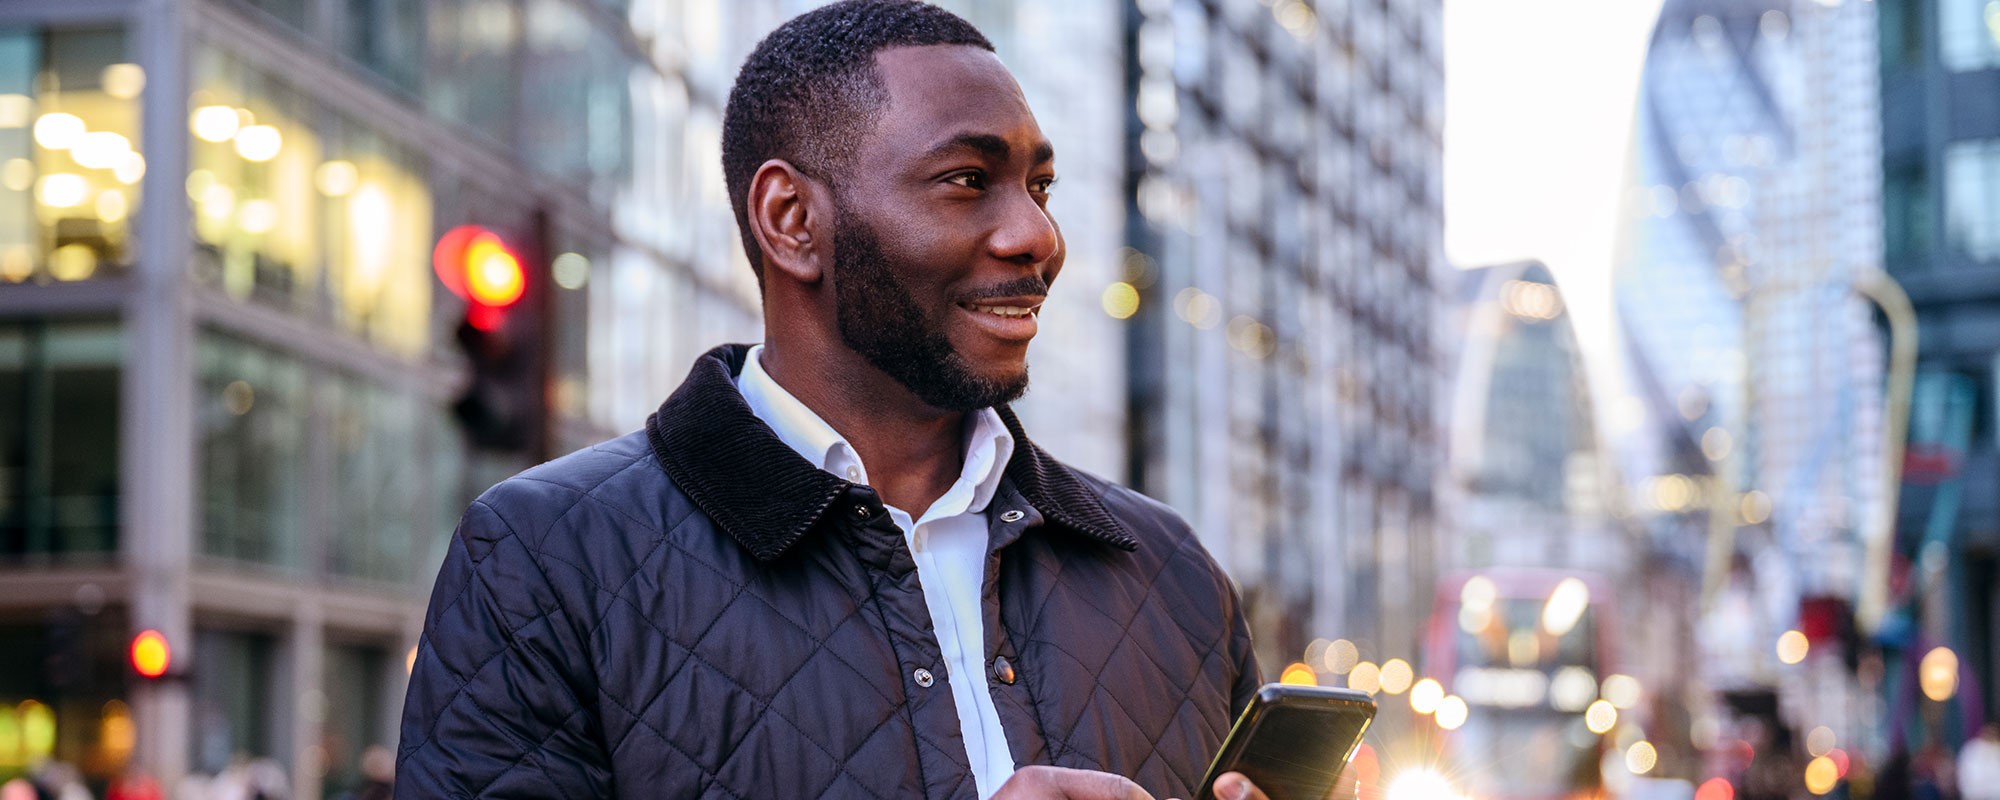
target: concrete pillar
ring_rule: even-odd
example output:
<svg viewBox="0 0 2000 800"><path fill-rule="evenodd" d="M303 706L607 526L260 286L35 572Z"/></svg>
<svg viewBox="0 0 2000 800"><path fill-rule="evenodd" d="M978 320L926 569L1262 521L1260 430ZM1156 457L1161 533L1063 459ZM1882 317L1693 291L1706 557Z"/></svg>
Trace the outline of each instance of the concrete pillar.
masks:
<svg viewBox="0 0 2000 800"><path fill-rule="evenodd" d="M197 523L194 386L190 305L185 285L188 213L181 176L185 174L187 149L185 41L183 0L139 0L131 9L128 40L148 80L142 99L142 149L150 170L142 185L132 289L125 311L123 380L121 386L121 559L131 578L130 608L133 630L158 629L173 647L172 672L185 677L196 655L189 609L189 570ZM170 788L187 772L189 756L190 683L182 677L137 686L131 698L137 731L136 761Z"/></svg>

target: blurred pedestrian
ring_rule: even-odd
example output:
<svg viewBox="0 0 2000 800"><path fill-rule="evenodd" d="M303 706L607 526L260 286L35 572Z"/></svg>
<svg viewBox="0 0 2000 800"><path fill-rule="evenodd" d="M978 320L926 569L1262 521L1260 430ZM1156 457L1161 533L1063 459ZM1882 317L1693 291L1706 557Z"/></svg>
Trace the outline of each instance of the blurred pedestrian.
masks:
<svg viewBox="0 0 2000 800"><path fill-rule="evenodd" d="M164 792L157 780L144 769L134 766L126 770L109 785L104 800L166 800Z"/></svg>
<svg viewBox="0 0 2000 800"><path fill-rule="evenodd" d="M1957 778L1962 800L2000 800L2000 723L1988 723L1973 737L1964 744L1957 757Z"/></svg>
<svg viewBox="0 0 2000 800"><path fill-rule="evenodd" d="M1193 794L1214 749L1261 683L1238 596L1187 524L1162 504L1064 465L1030 441L1008 405L1027 389L1027 349L1066 250L1049 208L1055 151L989 40L958 15L912 0L843 0L787 21L751 52L722 114L722 170L764 305L764 342L708 351L640 432L564 457L489 489L464 516L438 579L407 698L396 790L404 796L610 796L1125 798ZM1224 797L1263 797L1233 772L1216 782Z"/></svg>

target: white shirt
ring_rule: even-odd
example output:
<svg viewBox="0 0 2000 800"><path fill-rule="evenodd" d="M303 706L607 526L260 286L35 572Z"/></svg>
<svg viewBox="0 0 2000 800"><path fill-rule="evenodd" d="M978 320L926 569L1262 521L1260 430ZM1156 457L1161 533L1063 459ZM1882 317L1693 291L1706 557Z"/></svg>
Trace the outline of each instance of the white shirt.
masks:
<svg viewBox="0 0 2000 800"><path fill-rule="evenodd" d="M915 563L945 665L978 795L983 798L993 795L1016 769L993 702L987 678L981 598L988 541L987 510L1016 443L995 411L987 407L969 416L963 468L957 481L918 518L899 508L886 506L893 520L902 531ZM736 384L753 413L772 428L779 438L811 463L850 482L868 485L868 471L848 441L772 378L760 366L761 344L750 349Z"/></svg>

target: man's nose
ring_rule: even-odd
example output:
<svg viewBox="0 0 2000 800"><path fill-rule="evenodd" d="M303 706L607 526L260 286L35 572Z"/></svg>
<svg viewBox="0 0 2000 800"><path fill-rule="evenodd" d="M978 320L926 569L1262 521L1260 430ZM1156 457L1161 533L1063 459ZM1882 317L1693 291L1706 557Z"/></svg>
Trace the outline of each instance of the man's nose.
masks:
<svg viewBox="0 0 2000 800"><path fill-rule="evenodd" d="M1045 208L1023 187L1006 198L999 225L990 240L990 247L995 257L1024 264L1042 264L1055 256L1060 248L1060 239L1056 226Z"/></svg>

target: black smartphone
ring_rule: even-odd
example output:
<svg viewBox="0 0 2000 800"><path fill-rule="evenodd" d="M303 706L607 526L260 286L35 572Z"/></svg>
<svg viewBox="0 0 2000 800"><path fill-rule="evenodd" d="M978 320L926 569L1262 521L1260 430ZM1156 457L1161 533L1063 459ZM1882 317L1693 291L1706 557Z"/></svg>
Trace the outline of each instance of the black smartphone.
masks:
<svg viewBox="0 0 2000 800"><path fill-rule="evenodd" d="M1218 776L1231 771L1241 772L1273 800L1327 800L1377 712L1372 696L1355 690L1272 683L1262 687L1233 726L1199 788L1196 800L1215 800L1213 784Z"/></svg>

